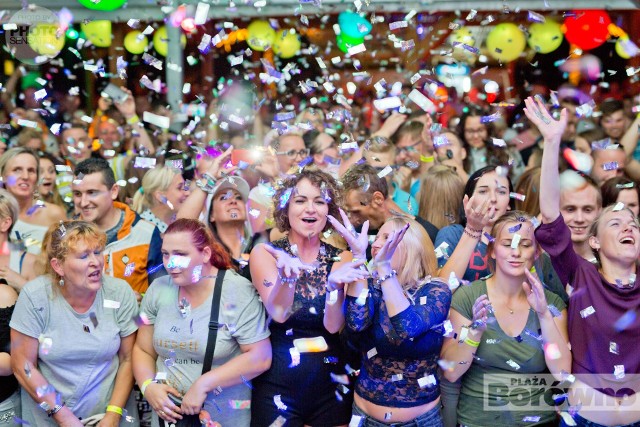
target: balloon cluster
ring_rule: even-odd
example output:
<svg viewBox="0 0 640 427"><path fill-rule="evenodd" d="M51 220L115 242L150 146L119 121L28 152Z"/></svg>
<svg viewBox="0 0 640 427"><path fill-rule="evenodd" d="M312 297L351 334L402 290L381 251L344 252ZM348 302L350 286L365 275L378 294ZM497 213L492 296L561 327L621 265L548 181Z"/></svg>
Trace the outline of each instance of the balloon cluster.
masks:
<svg viewBox="0 0 640 427"><path fill-rule="evenodd" d="M337 44L340 50L347 52L350 47L356 46L364 42L364 37L372 31L372 24L362 16L356 13L348 11L344 11L339 14L338 19L338 24L341 32L336 37Z"/></svg>
<svg viewBox="0 0 640 427"><path fill-rule="evenodd" d="M273 29L268 21L260 20L255 20L247 28L247 42L250 48L256 51L264 51L272 48L274 53L283 59L287 59L296 55L299 51L301 47L301 41L295 29L283 29L277 32Z"/></svg>
<svg viewBox="0 0 640 427"><path fill-rule="evenodd" d="M565 37L572 46L572 51L579 49L583 51L594 49L600 46L613 36L618 38L615 47L616 52L623 58L627 59L640 53L640 49L632 42L624 31L612 23L606 11L596 10L577 10L568 15L562 24L549 19L543 19L530 25L527 31L528 35L517 25L513 23L501 23L492 28L485 41L488 55L501 62L506 63L514 60L520 57L527 45L537 53L548 54L559 48ZM456 30L452 36L452 44L454 48L454 57L462 61L479 52L474 46L478 42L469 28L463 27Z"/></svg>

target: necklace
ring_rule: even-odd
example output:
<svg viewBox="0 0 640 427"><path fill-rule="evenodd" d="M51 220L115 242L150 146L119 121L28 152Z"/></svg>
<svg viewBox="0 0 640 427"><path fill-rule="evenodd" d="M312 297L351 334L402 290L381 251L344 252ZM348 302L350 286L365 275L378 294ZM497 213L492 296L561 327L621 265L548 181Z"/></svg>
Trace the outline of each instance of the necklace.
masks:
<svg viewBox="0 0 640 427"><path fill-rule="evenodd" d="M217 277L217 273L216 275L206 275L200 276L200 280L205 279L215 279Z"/></svg>

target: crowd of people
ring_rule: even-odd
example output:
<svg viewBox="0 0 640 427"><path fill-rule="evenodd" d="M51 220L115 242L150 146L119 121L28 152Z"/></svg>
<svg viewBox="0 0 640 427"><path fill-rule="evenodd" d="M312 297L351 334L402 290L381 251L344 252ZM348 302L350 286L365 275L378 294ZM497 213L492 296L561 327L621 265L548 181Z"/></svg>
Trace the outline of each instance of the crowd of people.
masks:
<svg viewBox="0 0 640 427"><path fill-rule="evenodd" d="M562 97L528 97L516 113L520 125L501 131L494 112L483 106L465 105L444 123L430 114L394 111L372 121L365 136L350 128L354 121L349 109L315 107L275 114L270 129L256 116L250 130L229 128L230 107L216 99L203 118L194 117L181 132L140 120L141 107L125 87L126 99L116 103L102 96L92 117L78 110L79 104L67 99L54 118L41 116L27 101L19 108L4 91L3 100L12 118L0 160L0 401L0 425L285 426L439 427L640 425L640 404L634 400L640 363L634 349L640 329L637 269L640 254L639 117L629 116L622 101L605 100L589 115L571 90ZM549 401L545 388L531 389L531 401L547 402L537 407L502 406L510 392L489 385L492 375L504 375L524 383L548 374L566 390ZM169 114L154 104L153 115Z"/></svg>

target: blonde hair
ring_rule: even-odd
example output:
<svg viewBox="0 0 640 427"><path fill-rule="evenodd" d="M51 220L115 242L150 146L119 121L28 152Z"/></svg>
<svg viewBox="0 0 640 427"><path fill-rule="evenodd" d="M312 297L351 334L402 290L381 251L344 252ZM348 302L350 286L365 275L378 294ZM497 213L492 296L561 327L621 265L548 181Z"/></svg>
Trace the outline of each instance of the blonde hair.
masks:
<svg viewBox="0 0 640 427"><path fill-rule="evenodd" d="M56 283L62 278L55 271L51 265L51 260L56 259L60 262L64 262L69 253L76 250L79 244L83 242L93 249L103 251L106 245L106 234L97 227L94 223L80 220L66 220L51 225L45 235L42 245L42 253L46 258L42 259L44 266L44 274L49 275ZM54 291L59 287L53 286Z"/></svg>
<svg viewBox="0 0 640 427"><path fill-rule="evenodd" d="M540 212L539 192L540 185L541 171L541 167L535 167L526 171L521 175L515 190L515 192L525 196L525 200L523 201L516 199L515 204L517 210L524 211L533 216L537 216Z"/></svg>
<svg viewBox="0 0 640 427"><path fill-rule="evenodd" d="M417 285L426 277L436 273L437 267L437 263L434 246L425 229L417 222L409 217L399 216L393 216L384 223L391 223L395 231L409 223L409 228L398 246L396 250L400 259L405 261L398 270L398 280L404 288L410 288Z"/></svg>
<svg viewBox="0 0 640 427"><path fill-rule="evenodd" d="M3 178L5 175L5 170L7 165L9 161L21 154L27 154L31 155L35 158L36 162L36 173L37 181L39 181L39 158L36 152L30 148L24 147L15 147L6 151L0 158L0 174Z"/></svg>
<svg viewBox="0 0 640 427"><path fill-rule="evenodd" d="M419 205L419 216L428 221L440 229L452 224L456 224L460 222L459 214L460 208L464 195L464 190L465 184L457 173L452 169L443 165L435 165L428 170L421 182L421 187Z"/></svg>
<svg viewBox="0 0 640 427"><path fill-rule="evenodd" d="M11 193L4 189L0 189L0 218L11 217L12 223L8 231L9 236L11 235L11 231L18 219L19 213L19 205L17 201Z"/></svg>
<svg viewBox="0 0 640 427"><path fill-rule="evenodd" d="M40 139L40 147L37 149L42 149L44 145L44 138L43 133L41 129L28 128L24 128L23 130L19 132L17 139L18 146L23 147L32 139Z"/></svg>
<svg viewBox="0 0 640 427"><path fill-rule="evenodd" d="M133 198L132 207L133 210L140 214L146 210L154 207L156 203L154 195L157 191L164 191L168 190L174 177L181 172L177 169L176 169L165 166L148 170L142 179L141 187L136 192Z"/></svg>

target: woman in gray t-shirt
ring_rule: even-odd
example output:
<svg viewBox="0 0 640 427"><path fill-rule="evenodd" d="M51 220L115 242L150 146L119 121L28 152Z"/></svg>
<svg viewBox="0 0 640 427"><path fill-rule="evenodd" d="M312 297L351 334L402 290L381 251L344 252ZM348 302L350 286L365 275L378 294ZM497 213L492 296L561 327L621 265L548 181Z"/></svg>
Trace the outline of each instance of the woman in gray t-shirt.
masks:
<svg viewBox="0 0 640 427"><path fill-rule="evenodd" d="M106 236L95 224L83 221L66 221L50 228L42 248L47 255L48 274L27 283L21 292L11 321L12 361L13 371L22 388L22 419L34 426L80 426L82 420L103 418L103 425L129 425L124 409L129 399L129 414L135 414L135 401L130 399L133 382L131 355L137 328L134 321L138 309L134 292L125 281L103 275Z"/></svg>
<svg viewBox="0 0 640 427"><path fill-rule="evenodd" d="M175 422L188 415L204 415L206 410L211 419L225 426L249 427L250 419L251 379L267 370L271 363L271 347L264 308L252 284L230 268L232 262L227 252L217 243L206 225L194 219L178 219L169 226L165 232L162 250L164 266L169 274L154 281L145 295L141 307L141 316L145 323L140 329L133 356L135 377L143 393L154 411L152 425L156 427ZM218 284L215 279L225 269L220 301L219 326L210 372L202 373L207 345L213 291Z"/></svg>

